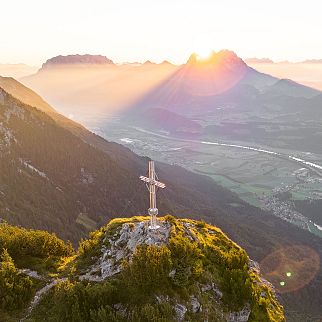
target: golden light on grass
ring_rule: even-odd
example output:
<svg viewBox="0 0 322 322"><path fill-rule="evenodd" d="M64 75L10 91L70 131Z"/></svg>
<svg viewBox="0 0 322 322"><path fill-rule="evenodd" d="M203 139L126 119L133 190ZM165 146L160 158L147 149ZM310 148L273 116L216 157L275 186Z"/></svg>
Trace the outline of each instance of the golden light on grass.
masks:
<svg viewBox="0 0 322 322"><path fill-rule="evenodd" d="M312 281L318 272L320 267L320 257L316 251L306 246L297 245L283 248L267 256L261 263L261 271L264 277L273 284L279 293L289 293L298 290L302 288Z"/></svg>

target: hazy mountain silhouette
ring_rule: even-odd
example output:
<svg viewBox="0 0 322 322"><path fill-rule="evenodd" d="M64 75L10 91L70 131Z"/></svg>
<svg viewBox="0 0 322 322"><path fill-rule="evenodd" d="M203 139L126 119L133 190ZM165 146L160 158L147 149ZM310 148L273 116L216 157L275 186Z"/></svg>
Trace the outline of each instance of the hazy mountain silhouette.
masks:
<svg viewBox="0 0 322 322"><path fill-rule="evenodd" d="M167 108L173 111L178 111L184 115L194 110L200 113L208 108L215 108L217 104L242 104L246 101L257 99L258 101L261 95L268 92L280 96L284 95L310 98L320 93L318 91L291 81L284 80L280 80L269 75L258 72L249 66L233 52L225 50L212 54L208 59L200 59L197 54L191 55L187 63L183 65L172 75L161 84L157 86L136 104L140 108Z"/></svg>
<svg viewBox="0 0 322 322"><path fill-rule="evenodd" d="M80 55L76 54L78 55L70 55L64 56L60 55L49 59L43 64L41 70L47 69L50 68L60 67L66 65L95 65L114 64L113 61L104 56L100 55L90 55L88 54L84 55Z"/></svg>
<svg viewBox="0 0 322 322"><path fill-rule="evenodd" d="M181 66L170 76L133 104L128 105L125 115L131 120L158 130L158 126L148 122L148 110L153 109L169 110L193 121L197 120L203 128L197 133L204 138L235 140L241 140L279 147L281 146L281 137L283 137L283 146L293 149L301 150L304 146L312 152L322 152L322 148L320 143L321 137L317 135L322 119L322 99L321 92L287 79L280 79L261 73L250 67L233 52L225 50L212 54L208 59L201 59L195 54L191 55L187 63ZM239 130L240 124L248 129L241 134ZM177 132L172 123L172 133ZM177 127L181 126L179 121Z"/></svg>

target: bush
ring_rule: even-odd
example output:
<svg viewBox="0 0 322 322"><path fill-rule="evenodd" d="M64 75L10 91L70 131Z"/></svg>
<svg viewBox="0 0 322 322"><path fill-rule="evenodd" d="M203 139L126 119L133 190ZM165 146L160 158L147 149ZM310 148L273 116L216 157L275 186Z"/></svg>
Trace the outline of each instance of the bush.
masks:
<svg viewBox="0 0 322 322"><path fill-rule="evenodd" d="M166 288L169 284L169 273L171 270L172 265L171 254L169 250L166 246L159 247L153 246L141 245L136 250L133 256L131 264L125 263L125 268L123 272L123 276L127 284L136 292L143 292L147 294L154 292L158 289Z"/></svg>
<svg viewBox="0 0 322 322"><path fill-rule="evenodd" d="M29 277L25 276L19 272L16 268L12 259L7 250L5 249L1 255L0 270L0 307L6 311L14 310L22 308L31 297L31 292L33 283Z"/></svg>
<svg viewBox="0 0 322 322"><path fill-rule="evenodd" d="M70 243L67 244L62 240L56 237L56 235L40 230L30 230L23 228L10 225L6 223L0 223L0 250L6 248L13 258L17 259L27 255L28 256L43 258L54 256L58 257L71 255L73 253L73 249Z"/></svg>
<svg viewBox="0 0 322 322"><path fill-rule="evenodd" d="M177 236L170 238L169 247L171 252L171 256L174 266L176 273L173 279L174 283L178 286L184 286L188 285L191 279L195 278L200 276L203 270L202 259L202 253L200 249L196 243L192 243L189 239L181 236L182 235L177 235Z"/></svg>

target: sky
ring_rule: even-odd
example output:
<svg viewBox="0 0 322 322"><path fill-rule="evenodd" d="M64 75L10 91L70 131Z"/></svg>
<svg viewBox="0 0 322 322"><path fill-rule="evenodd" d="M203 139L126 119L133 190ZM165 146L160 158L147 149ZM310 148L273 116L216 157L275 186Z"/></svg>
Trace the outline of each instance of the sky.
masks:
<svg viewBox="0 0 322 322"><path fill-rule="evenodd" d="M268 1L258 0L119 0L115 1L105 0L50 0L2 0L0 6L0 63L23 63L39 66L50 57L69 54L102 54L116 62L139 61L151 60L157 62L169 60L175 63L184 63L192 52L205 52L213 50L228 49L235 51L241 58L254 57L268 57L276 61L286 60L298 61L310 58L322 58L322 44L321 40L322 22L321 16L322 4L321 0L272 0Z"/></svg>

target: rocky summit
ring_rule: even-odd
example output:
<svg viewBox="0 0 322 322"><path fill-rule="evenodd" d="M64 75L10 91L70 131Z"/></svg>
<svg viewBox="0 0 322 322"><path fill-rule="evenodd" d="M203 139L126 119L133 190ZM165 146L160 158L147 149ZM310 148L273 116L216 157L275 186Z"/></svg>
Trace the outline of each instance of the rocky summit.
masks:
<svg viewBox="0 0 322 322"><path fill-rule="evenodd" d="M42 258L47 265L35 266L35 259L19 264L16 274L18 279L26 283L25 279L30 280L29 291L16 316L25 321L69 321L85 322L90 321L175 321L213 321L246 322L285 321L283 308L277 301L274 288L261 277L258 264L250 260L245 251L231 240L218 228L203 222L185 219L177 219L169 215L159 219L160 229L150 230L148 217L119 218L111 220L107 225L92 233L88 239L81 242L77 251L73 252L68 245L64 246L62 241L45 233L50 242L46 242L52 251L50 259ZM19 239L33 238L32 246L37 243L40 232L29 231L3 224L0 228L0 239L14 235ZM2 261L13 262L8 257L11 252L14 257L20 258L15 247L19 242L10 240L13 246L9 243ZM17 321L14 319L8 319L4 321ZM10 230L20 231L14 233Z"/></svg>
<svg viewBox="0 0 322 322"><path fill-rule="evenodd" d="M91 55L87 54L83 55L75 54L77 55L65 55L67 56L60 55L49 59L42 65L42 69L46 69L54 67L58 67L64 65L72 65L79 64L88 65L88 64L92 65L96 65L113 64L113 61L104 56L100 55Z"/></svg>

